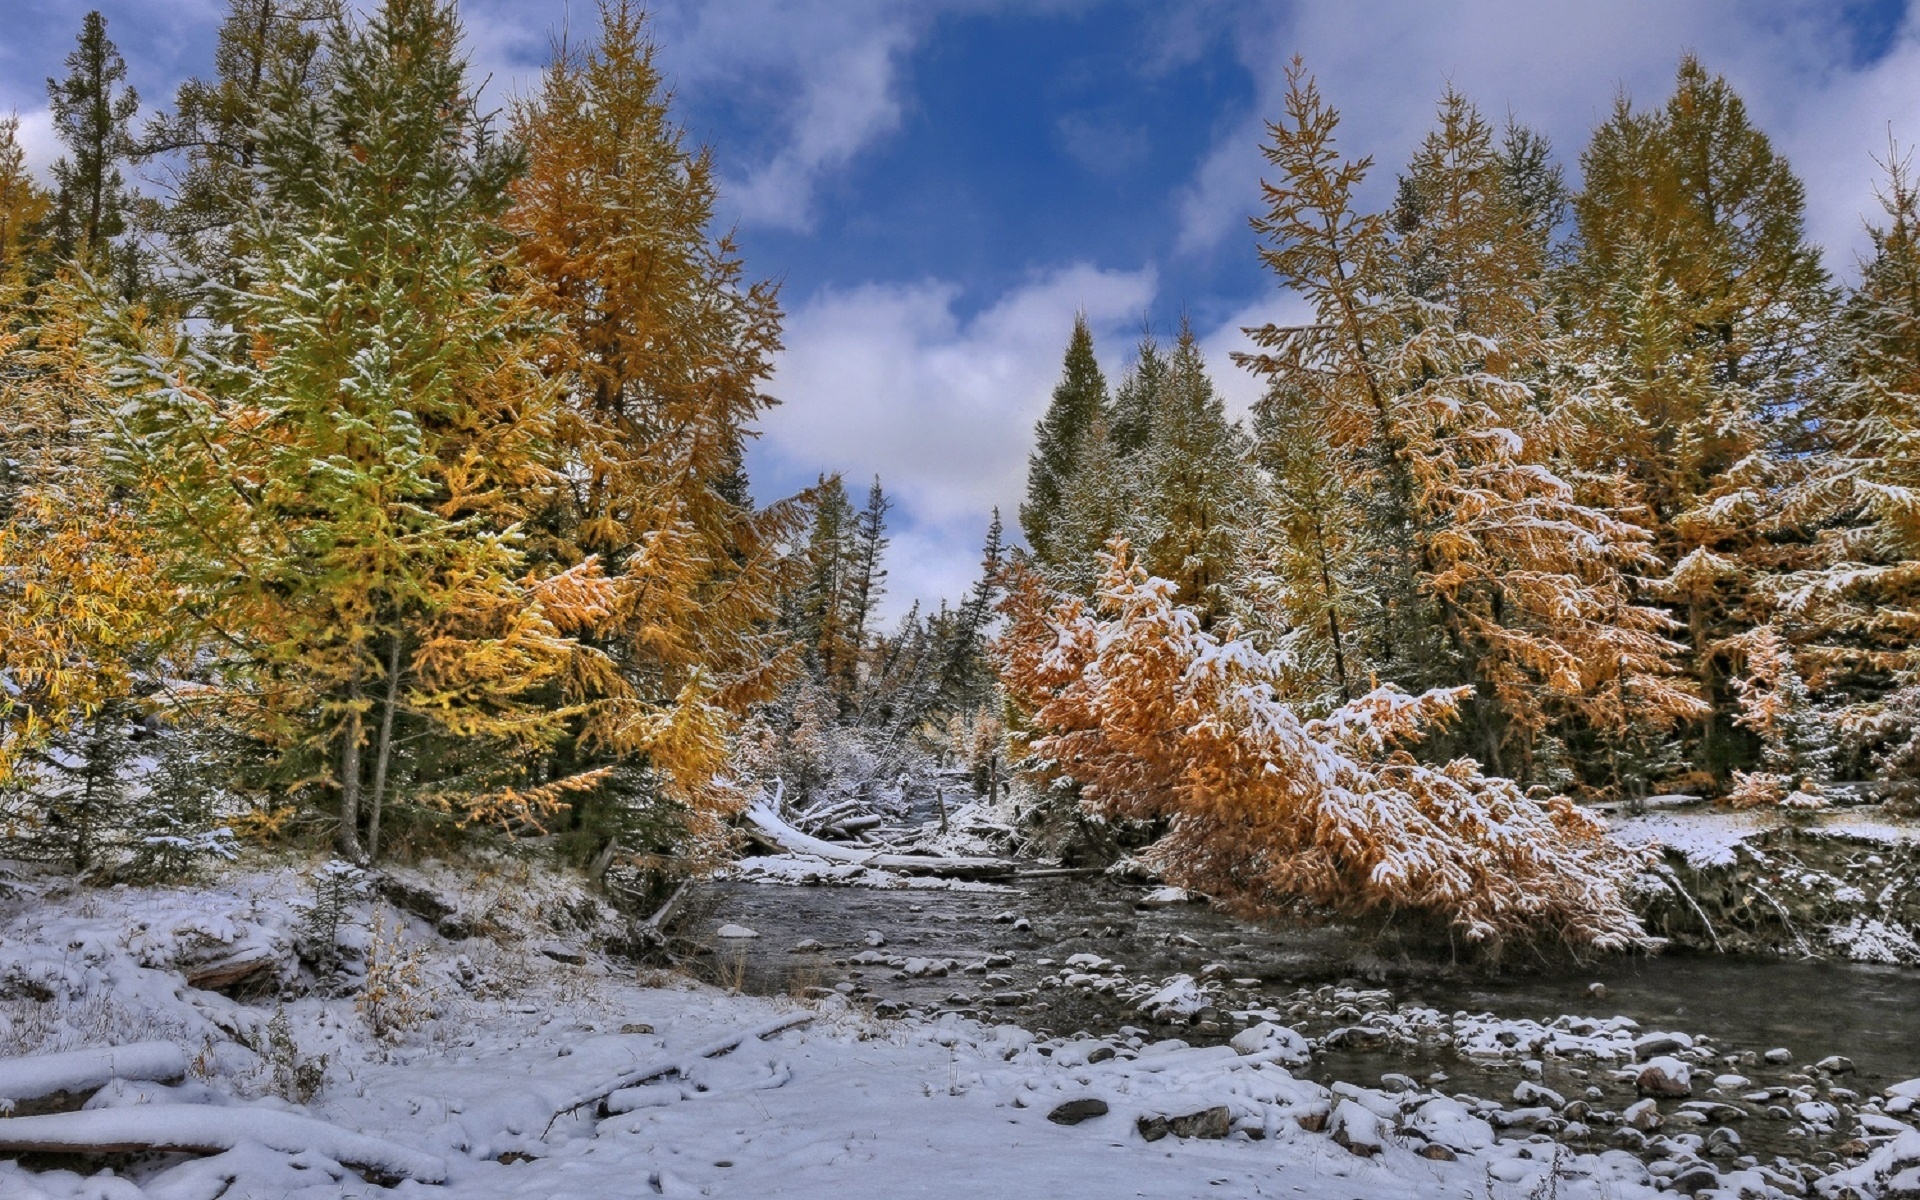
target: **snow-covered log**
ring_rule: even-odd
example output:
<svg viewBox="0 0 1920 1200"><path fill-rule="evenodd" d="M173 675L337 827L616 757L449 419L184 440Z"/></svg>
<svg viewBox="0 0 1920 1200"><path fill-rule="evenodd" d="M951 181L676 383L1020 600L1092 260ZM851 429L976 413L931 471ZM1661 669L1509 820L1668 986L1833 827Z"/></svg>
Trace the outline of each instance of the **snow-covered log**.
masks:
<svg viewBox="0 0 1920 1200"><path fill-rule="evenodd" d="M1011 876L1016 864L1000 859L895 854L832 843L803 833L784 820L770 803L763 799L746 810L745 818L759 836L784 851L816 857L830 862L849 863L910 874L929 874L964 878L987 879Z"/></svg>
<svg viewBox="0 0 1920 1200"><path fill-rule="evenodd" d="M554 1118L590 1105L597 1106L615 1092L652 1080L675 1074L684 1074L696 1061L725 1054L752 1040L760 1040L782 1031L812 1021L814 1013L796 1012L733 1034L695 1050L621 1071L573 1094L556 1108Z"/></svg>
<svg viewBox="0 0 1920 1200"><path fill-rule="evenodd" d="M262 1109L163 1104L150 1104L67 1113L0 1119L0 1152L130 1153L150 1150L219 1153L250 1142L284 1153L312 1152L386 1178L409 1178L425 1183L439 1183L447 1178L444 1160L386 1140L348 1130L308 1117Z"/></svg>
<svg viewBox="0 0 1920 1200"><path fill-rule="evenodd" d="M152 1041L111 1047L100 1047L18 1058L0 1059L0 1111L10 1112L17 1104L63 1093L74 1094L89 1093L116 1079L170 1082L185 1076L188 1058L181 1048L169 1042Z"/></svg>

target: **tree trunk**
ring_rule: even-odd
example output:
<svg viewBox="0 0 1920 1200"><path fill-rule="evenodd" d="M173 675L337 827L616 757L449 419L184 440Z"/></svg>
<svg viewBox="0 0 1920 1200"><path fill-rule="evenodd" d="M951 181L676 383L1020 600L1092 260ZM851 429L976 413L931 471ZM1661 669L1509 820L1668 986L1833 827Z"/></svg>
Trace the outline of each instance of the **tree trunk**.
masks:
<svg viewBox="0 0 1920 1200"><path fill-rule="evenodd" d="M358 828L361 791L361 762L362 716L360 709L362 690L359 669L357 665L348 685L349 712L345 726L340 755L340 821L335 843L343 856L354 862L364 861L365 855L359 839Z"/></svg>
<svg viewBox="0 0 1920 1200"><path fill-rule="evenodd" d="M400 683L401 639L397 632L392 638L388 658L386 687L378 736L370 807L369 830L367 851L369 859L377 858L379 853L382 810L391 757L393 724Z"/></svg>

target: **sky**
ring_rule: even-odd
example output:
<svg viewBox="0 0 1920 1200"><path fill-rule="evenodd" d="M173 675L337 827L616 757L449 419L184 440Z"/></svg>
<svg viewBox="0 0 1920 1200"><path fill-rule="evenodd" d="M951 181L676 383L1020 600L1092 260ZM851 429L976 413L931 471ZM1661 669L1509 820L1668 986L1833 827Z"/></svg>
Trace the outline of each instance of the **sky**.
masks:
<svg viewBox="0 0 1920 1200"><path fill-rule="evenodd" d="M876 473L893 501L886 614L961 596L977 574L980 544L995 505L1014 534L1034 425L1046 407L1075 312L1087 314L1108 377L1117 379L1144 331L1166 338L1190 320L1231 410L1245 410L1257 390L1227 356L1246 345L1242 329L1298 310L1260 265L1248 219L1258 207L1264 121L1280 116L1286 63L1300 53L1341 115L1342 151L1377 159L1361 202L1381 206L1449 83L1498 119L1509 114L1547 134L1576 186L1579 150L1622 92L1642 107L1663 102L1683 51L1727 77L1808 186L1807 228L1839 278L1852 275L1888 145L1920 142L1920 19L1899 0L905 0L658 0L650 25L688 137L711 146L723 179L721 223L736 230L750 273L782 281L786 344L769 391L778 397L748 460L756 495L766 501L839 471L857 500ZM14 0L0 55L0 111L17 110L32 161L42 169L56 157L44 95L90 6L103 10L148 114L165 105L181 78L210 71L214 34L228 0ZM464 0L469 59L492 104L533 89L556 34L589 35L596 21L592 0Z"/></svg>

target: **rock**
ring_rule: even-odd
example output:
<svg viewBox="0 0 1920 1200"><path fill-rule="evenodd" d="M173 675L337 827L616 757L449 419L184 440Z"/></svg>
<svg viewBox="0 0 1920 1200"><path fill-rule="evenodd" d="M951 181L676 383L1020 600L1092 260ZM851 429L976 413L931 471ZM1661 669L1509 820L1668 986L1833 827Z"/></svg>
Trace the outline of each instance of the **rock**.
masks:
<svg viewBox="0 0 1920 1200"><path fill-rule="evenodd" d="M1169 978L1161 988L1138 1005L1138 1010L1161 1022L1194 1017L1207 1005L1206 995L1190 975L1178 974Z"/></svg>
<svg viewBox="0 0 1920 1200"><path fill-rule="evenodd" d="M1792 1110L1796 1118L1809 1125L1831 1128L1838 1124L1840 1117L1840 1111L1834 1104L1818 1101L1795 1104Z"/></svg>
<svg viewBox="0 0 1920 1200"><path fill-rule="evenodd" d="M822 943L815 939L808 938L796 943L790 948L789 953L811 953L823 950Z"/></svg>
<svg viewBox="0 0 1920 1200"><path fill-rule="evenodd" d="M1024 932L1031 931L1032 927L1031 923L1027 918L1021 917L1012 922L1011 927L1014 931Z"/></svg>
<svg viewBox="0 0 1920 1200"><path fill-rule="evenodd" d="M1160 1140L1170 1133L1180 1138L1195 1138L1218 1139L1226 1137L1231 1127L1231 1112L1226 1106L1217 1106L1182 1115L1172 1116L1153 1114L1140 1116L1135 1126L1143 1139L1149 1142Z"/></svg>
<svg viewBox="0 0 1920 1200"><path fill-rule="evenodd" d="M1565 1108L1567 1100L1558 1093L1537 1083L1523 1079L1513 1090L1513 1098L1517 1103L1530 1106L1544 1104L1557 1110Z"/></svg>
<svg viewBox="0 0 1920 1200"><path fill-rule="evenodd" d="M1625 1126L1642 1132L1646 1132L1658 1128L1662 1121L1656 1101L1650 1099L1643 1099L1627 1107L1620 1116Z"/></svg>
<svg viewBox="0 0 1920 1200"><path fill-rule="evenodd" d="M1055 1107L1047 1116L1052 1123L1070 1126L1078 1124L1086 1120L1108 1114L1109 1108L1107 1102L1096 1097L1084 1097L1067 1101Z"/></svg>
<svg viewBox="0 0 1920 1200"><path fill-rule="evenodd" d="M1771 1065L1786 1065L1792 1061L1793 1056L1790 1050L1782 1047L1767 1050L1763 1055L1764 1061Z"/></svg>
<svg viewBox="0 0 1920 1200"><path fill-rule="evenodd" d="M1386 1043L1388 1035L1385 1030L1367 1026L1347 1026L1336 1029L1327 1035L1323 1042L1324 1046L1329 1049L1369 1050L1378 1049Z"/></svg>
<svg viewBox="0 0 1920 1200"><path fill-rule="evenodd" d="M756 931L741 925L729 923L721 926L716 932L716 937L728 939L741 939L756 938L760 935Z"/></svg>
<svg viewBox="0 0 1920 1200"><path fill-rule="evenodd" d="M1458 1152L1478 1151L1493 1145L1495 1137L1492 1127L1460 1101L1444 1096L1437 1096L1423 1102L1406 1121L1409 1129L1430 1143Z"/></svg>
<svg viewBox="0 0 1920 1200"><path fill-rule="evenodd" d="M1149 891L1136 902L1138 906L1153 907L1164 907L1191 903L1197 898L1185 889L1172 886L1162 886Z"/></svg>
<svg viewBox="0 0 1920 1200"><path fill-rule="evenodd" d="M887 939L881 931L875 930L868 930L862 940L865 945L875 948L887 945Z"/></svg>
<svg viewBox="0 0 1920 1200"><path fill-rule="evenodd" d="M1848 1057L1837 1055L1832 1055L1819 1060L1815 1065L1816 1069L1824 1071L1832 1075L1851 1074L1855 1072L1855 1064Z"/></svg>
<svg viewBox="0 0 1920 1200"><path fill-rule="evenodd" d="M1720 1179L1718 1172L1711 1166L1704 1164L1694 1164L1683 1168L1669 1179L1670 1190L1689 1195L1718 1186Z"/></svg>
<svg viewBox="0 0 1920 1200"><path fill-rule="evenodd" d="M1638 1061L1644 1062L1657 1056L1669 1055L1677 1051L1692 1049L1693 1041L1688 1035L1682 1034L1656 1032L1645 1035L1633 1041L1635 1056Z"/></svg>
<svg viewBox="0 0 1920 1200"><path fill-rule="evenodd" d="M431 924L458 910L458 899L415 872L403 870L385 870L374 873L373 880L376 891L391 903Z"/></svg>
<svg viewBox="0 0 1920 1200"><path fill-rule="evenodd" d="M1691 1068L1685 1063L1669 1056L1659 1055L1648 1061L1635 1078L1636 1090L1644 1096L1683 1098L1691 1095Z"/></svg>
<svg viewBox="0 0 1920 1200"><path fill-rule="evenodd" d="M1387 1142L1385 1123L1375 1112L1351 1100L1341 1099L1333 1109L1328 1122L1328 1129L1334 1142L1357 1156L1370 1157L1379 1153Z"/></svg>
<svg viewBox="0 0 1920 1200"><path fill-rule="evenodd" d="M619 1032L623 1035L645 1035L654 1033L654 1025L644 1022L630 1022L622 1025Z"/></svg>
<svg viewBox="0 0 1920 1200"><path fill-rule="evenodd" d="M1418 1155L1429 1160L1442 1161L1456 1161L1458 1156L1453 1150L1436 1142L1430 1142L1417 1151Z"/></svg>
<svg viewBox="0 0 1920 1200"><path fill-rule="evenodd" d="M578 947L555 941L545 941L536 944L533 948L541 955L562 963L577 965L583 963L585 959L584 952ZM721 936L726 936L723 930Z"/></svg>

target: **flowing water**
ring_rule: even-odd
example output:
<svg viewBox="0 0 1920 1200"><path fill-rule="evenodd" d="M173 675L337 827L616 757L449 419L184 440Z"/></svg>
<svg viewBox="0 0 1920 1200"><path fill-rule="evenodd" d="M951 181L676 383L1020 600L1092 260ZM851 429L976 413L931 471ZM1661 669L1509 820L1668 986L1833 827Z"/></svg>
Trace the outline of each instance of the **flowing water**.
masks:
<svg viewBox="0 0 1920 1200"><path fill-rule="evenodd" d="M1630 1017L1646 1031L1672 1031L1710 1038L1715 1065L1696 1072L1733 1071L1768 1085L1875 1094L1891 1082L1920 1076L1920 973L1902 968L1687 955L1619 957L1583 965L1486 975L1445 965L1385 964L1362 938L1337 929L1272 928L1237 921L1199 905L1141 908L1142 889L1097 879L1027 879L1000 893L779 886L735 882L710 884L688 933L706 939L715 976L763 995L834 987L882 1013L961 1011L991 1021L1012 1021L1041 1034L1224 1041L1261 1009L1312 1037L1364 1020L1353 999L1381 1011L1427 1008L1547 1023L1560 1016ZM1595 1107L1623 1108L1635 1098L1632 1086L1601 1066L1552 1060L1541 1066L1471 1060L1447 1047L1397 1045L1321 1051L1311 1069L1315 1079L1374 1084L1386 1072L1446 1080L1445 1088L1506 1101L1525 1072L1568 1097L1590 1097ZM1095 954L1128 980L1153 985L1176 973L1212 975L1217 1006L1192 1022L1156 1026L1123 997L1053 984L1074 954ZM1809 1137L1791 1121L1766 1119L1765 1104L1750 1104L1744 1144L1759 1153L1829 1158L1848 1130ZM1858 1074L1829 1078L1804 1067L1831 1054L1851 1058ZM746 926L759 937L721 940L710 935L724 922ZM1790 1050L1791 1063L1768 1063L1765 1051ZM952 967L932 976L901 972L901 959L909 969Z"/></svg>

